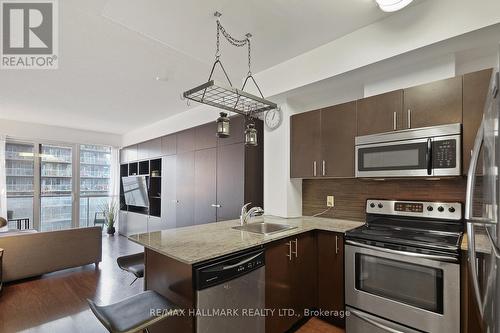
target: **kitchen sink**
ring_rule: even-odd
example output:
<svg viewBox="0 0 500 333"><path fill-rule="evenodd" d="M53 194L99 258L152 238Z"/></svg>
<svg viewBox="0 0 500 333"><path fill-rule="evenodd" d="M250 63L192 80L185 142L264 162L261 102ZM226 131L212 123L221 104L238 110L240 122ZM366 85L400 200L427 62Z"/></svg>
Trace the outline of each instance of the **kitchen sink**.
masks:
<svg viewBox="0 0 500 333"><path fill-rule="evenodd" d="M297 227L289 225L273 223L257 222L255 223L251 223L241 226L232 227L234 229L244 231L261 234L267 235L297 228Z"/></svg>

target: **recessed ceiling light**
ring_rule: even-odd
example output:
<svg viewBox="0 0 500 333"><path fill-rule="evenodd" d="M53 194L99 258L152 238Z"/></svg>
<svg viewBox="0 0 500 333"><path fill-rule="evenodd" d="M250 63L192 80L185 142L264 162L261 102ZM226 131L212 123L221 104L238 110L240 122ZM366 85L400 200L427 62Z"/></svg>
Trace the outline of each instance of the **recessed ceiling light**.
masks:
<svg viewBox="0 0 500 333"><path fill-rule="evenodd" d="M394 12L399 10L409 5L413 0L376 0L381 10L387 12Z"/></svg>

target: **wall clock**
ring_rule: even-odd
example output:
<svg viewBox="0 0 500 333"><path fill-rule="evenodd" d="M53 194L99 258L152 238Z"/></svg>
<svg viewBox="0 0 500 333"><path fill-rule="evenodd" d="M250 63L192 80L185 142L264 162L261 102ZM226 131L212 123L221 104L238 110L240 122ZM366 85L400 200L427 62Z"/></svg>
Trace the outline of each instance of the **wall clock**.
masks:
<svg viewBox="0 0 500 333"><path fill-rule="evenodd" d="M282 119L282 114L281 109L277 108L279 109L268 110L265 116L265 123L267 128L271 130L273 130L277 128L281 125Z"/></svg>

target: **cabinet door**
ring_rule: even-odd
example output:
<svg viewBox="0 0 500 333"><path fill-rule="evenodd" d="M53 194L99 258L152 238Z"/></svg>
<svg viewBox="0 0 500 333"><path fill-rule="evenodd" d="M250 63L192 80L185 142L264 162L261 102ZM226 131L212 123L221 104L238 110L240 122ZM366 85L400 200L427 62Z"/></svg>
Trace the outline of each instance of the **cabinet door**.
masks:
<svg viewBox="0 0 500 333"><path fill-rule="evenodd" d="M489 92L489 85L492 74L492 69L489 69L481 71L463 75L463 160L463 173L467 174L472 151L477 131L481 123L486 100ZM479 166L477 170L483 170Z"/></svg>
<svg viewBox="0 0 500 333"><path fill-rule="evenodd" d="M361 99L357 101L357 130L358 136L375 134L393 131L402 128L403 122L402 118L403 100L403 91L401 90L394 91Z"/></svg>
<svg viewBox="0 0 500 333"><path fill-rule="evenodd" d="M195 151L195 166L194 197L194 224L201 224L215 222L217 209L214 205L216 204L216 194L217 190L216 181L217 174L216 169L217 149L214 148Z"/></svg>
<svg viewBox="0 0 500 333"><path fill-rule="evenodd" d="M220 206L217 210L217 220L220 221L235 219L239 218L244 198L244 179L245 157L245 147L243 143L220 146L217 149L217 202Z"/></svg>
<svg viewBox="0 0 500 333"><path fill-rule="evenodd" d="M447 124L458 123L462 123L462 77L461 76L404 89L404 106L403 110L404 128L415 128Z"/></svg>
<svg viewBox="0 0 500 333"><path fill-rule="evenodd" d="M210 148L213 148L217 146L217 138L216 134L217 128L216 121L209 123L195 128L195 149L198 150Z"/></svg>
<svg viewBox="0 0 500 333"><path fill-rule="evenodd" d="M172 135L168 135L161 138L161 143L162 155L166 156L175 155L177 152L177 135L175 134L170 134Z"/></svg>
<svg viewBox="0 0 500 333"><path fill-rule="evenodd" d="M176 169L176 194L177 198L176 221L176 226L179 227L194 225L194 151L192 152L188 152L177 154Z"/></svg>
<svg viewBox="0 0 500 333"><path fill-rule="evenodd" d="M151 140L138 144L137 153L137 159L140 160L150 159L152 158L159 157L161 154L161 139L159 138L157 139Z"/></svg>
<svg viewBox="0 0 500 333"><path fill-rule="evenodd" d="M177 158L175 154L170 156L166 156L162 158L162 206L161 208L162 222L166 229L175 228L176 226L177 196L176 191L177 187L176 182L177 181L176 176L176 162Z"/></svg>
<svg viewBox="0 0 500 333"><path fill-rule="evenodd" d="M123 162L126 163L130 162L137 161L138 158L137 153L137 145L131 145L133 146L129 146L122 149L123 157Z"/></svg>
<svg viewBox="0 0 500 333"><path fill-rule="evenodd" d="M292 265L293 292L294 304L293 308L297 314L298 318L302 318L304 314L304 310L315 308L317 299L317 260L316 239L314 233L310 232L298 236L292 239L293 267Z"/></svg>
<svg viewBox="0 0 500 333"><path fill-rule="evenodd" d="M320 175L321 143L321 110L317 110L291 116L290 142L291 174L291 178L308 178Z"/></svg>
<svg viewBox="0 0 500 333"><path fill-rule="evenodd" d="M281 309L291 309L294 303L293 294L295 291L293 283L293 262L291 256L290 239L286 239L271 243L266 249L265 259L266 259L266 287L265 297L266 309L275 310L273 314L266 317L266 333L282 333L288 330L295 322L296 318L286 316L282 316L277 312Z"/></svg>
<svg viewBox="0 0 500 333"><path fill-rule="evenodd" d="M318 232L317 236L318 256L318 308L325 311L340 311L344 310L344 270L343 235L329 232ZM343 319L333 317L328 318L336 322L343 322Z"/></svg>
<svg viewBox="0 0 500 333"><path fill-rule="evenodd" d="M119 218L118 225L119 234L126 236L128 235L127 226L127 216L128 212L126 211L120 210L119 214Z"/></svg>
<svg viewBox="0 0 500 333"><path fill-rule="evenodd" d="M328 177L354 177L354 147L357 128L356 123L356 101L347 103L326 108L321 110L321 154L322 158L319 169L320 175Z"/></svg>
<svg viewBox="0 0 500 333"><path fill-rule="evenodd" d="M177 133L177 154L185 152L194 151L195 149L195 130L196 129L192 128L191 129L185 130L181 132Z"/></svg>

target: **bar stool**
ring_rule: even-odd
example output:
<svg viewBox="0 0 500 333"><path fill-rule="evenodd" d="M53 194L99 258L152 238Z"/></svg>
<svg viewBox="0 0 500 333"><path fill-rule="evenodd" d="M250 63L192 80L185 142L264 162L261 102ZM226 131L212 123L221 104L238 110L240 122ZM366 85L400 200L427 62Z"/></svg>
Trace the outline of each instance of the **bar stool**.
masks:
<svg viewBox="0 0 500 333"><path fill-rule="evenodd" d="M131 333L143 330L149 333L148 327L175 314L179 308L165 298L154 291L149 290L127 298L116 303L104 306L96 305L92 300L87 299L90 308L97 318L110 333Z"/></svg>
<svg viewBox="0 0 500 333"><path fill-rule="evenodd" d="M119 267L123 270L128 272L132 274L136 277L130 284L131 286L138 278L142 278L144 275L144 267L145 269L144 260L144 253L139 253L135 254L123 256L117 258L117 263Z"/></svg>

